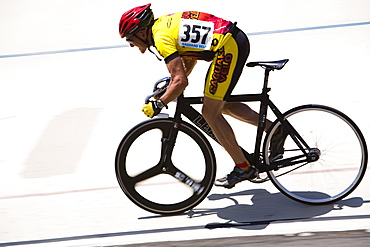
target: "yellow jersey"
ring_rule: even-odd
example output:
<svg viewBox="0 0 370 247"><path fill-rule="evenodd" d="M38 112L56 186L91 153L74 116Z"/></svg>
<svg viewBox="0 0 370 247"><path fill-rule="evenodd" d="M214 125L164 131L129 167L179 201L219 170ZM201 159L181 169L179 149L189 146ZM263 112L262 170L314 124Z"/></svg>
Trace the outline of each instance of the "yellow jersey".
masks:
<svg viewBox="0 0 370 247"><path fill-rule="evenodd" d="M189 58L210 61L214 58L215 52L224 45L231 35L229 32L233 25L233 23L210 14L194 11L186 11L162 16L157 19L154 23L152 30L154 45L159 53L164 58L166 63L172 60L172 58L179 56L185 56Z"/></svg>

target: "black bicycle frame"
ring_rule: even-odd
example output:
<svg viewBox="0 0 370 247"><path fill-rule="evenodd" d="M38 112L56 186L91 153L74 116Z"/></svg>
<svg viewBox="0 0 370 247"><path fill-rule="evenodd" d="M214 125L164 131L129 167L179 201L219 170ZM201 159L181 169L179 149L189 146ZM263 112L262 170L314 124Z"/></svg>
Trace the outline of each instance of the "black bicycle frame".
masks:
<svg viewBox="0 0 370 247"><path fill-rule="evenodd" d="M255 146L254 155L250 154L241 147L242 151L251 162L256 165L260 172L279 169L280 168L286 166L307 162L308 151L310 148L307 144L294 128L284 117L284 116L273 103L270 99L268 93L271 89L267 87L270 69L265 69L264 84L261 94L251 94L231 95L226 102L261 102L259 113L259 123L257 127L257 132ZM289 134L304 154L301 155L280 160L276 162L272 162L268 165L260 164L260 152L263 134L266 124L268 106L276 116L278 120L289 133ZM204 97L185 97L182 93L177 99L177 104L174 117L175 125L181 124L181 115L185 116L196 126L211 138L219 143L217 139L201 113L194 109L191 105L198 104L203 104ZM175 138L171 138L173 142L175 142Z"/></svg>

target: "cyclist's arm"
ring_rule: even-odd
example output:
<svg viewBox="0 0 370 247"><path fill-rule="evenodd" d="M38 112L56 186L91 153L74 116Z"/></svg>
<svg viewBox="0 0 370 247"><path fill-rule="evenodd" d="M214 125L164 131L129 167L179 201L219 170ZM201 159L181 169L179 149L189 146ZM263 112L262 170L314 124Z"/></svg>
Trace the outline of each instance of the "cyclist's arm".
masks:
<svg viewBox="0 0 370 247"><path fill-rule="evenodd" d="M182 60L185 68L185 72L186 76L189 76L197 62L197 60L187 58L183 57L182 56Z"/></svg>
<svg viewBox="0 0 370 247"><path fill-rule="evenodd" d="M188 84L187 74L184 67L185 62L181 58L179 55L178 57L174 58L166 64L171 77L171 80L169 85L167 88L166 92L160 99L166 104L167 104L175 99L184 91ZM191 66L190 67L191 63L187 63L190 69L190 73L187 68L187 70L190 74L191 71L195 64Z"/></svg>

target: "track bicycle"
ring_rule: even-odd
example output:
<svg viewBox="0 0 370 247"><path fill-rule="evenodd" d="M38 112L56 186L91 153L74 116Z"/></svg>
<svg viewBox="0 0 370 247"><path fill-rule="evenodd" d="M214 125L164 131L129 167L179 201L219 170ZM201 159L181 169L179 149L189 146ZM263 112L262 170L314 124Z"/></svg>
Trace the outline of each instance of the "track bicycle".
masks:
<svg viewBox="0 0 370 247"><path fill-rule="evenodd" d="M260 102L259 121L256 138L254 152L250 154L241 147L248 160L258 168L260 176L250 182L259 183L270 181L283 194L292 199L299 202L316 205L333 203L346 197L359 185L366 171L368 156L367 146L363 135L355 123L347 116L334 108L313 104L298 106L284 113L280 112L269 97L268 77L271 71L282 69L289 59L276 61L247 63L248 67L260 66L265 69L262 92L258 94L231 95L227 102ZM156 118L145 121L132 128L124 137L118 147L115 164L116 174L120 187L129 199L138 206L150 212L164 215L177 214L190 210L203 201L210 191L214 182L216 173L216 158L209 139L218 140L202 116L192 105L202 104L204 97L186 97L182 94L177 98L176 109L173 117ZM284 128L288 134L284 146L284 154L280 157L271 159L270 143L273 135L279 127ZM171 78L166 77L156 82L152 94L146 98L146 104L151 98L160 97L165 91ZM277 117L265 135L264 132L268 107ZM190 121L184 121L182 116L186 117Z"/></svg>

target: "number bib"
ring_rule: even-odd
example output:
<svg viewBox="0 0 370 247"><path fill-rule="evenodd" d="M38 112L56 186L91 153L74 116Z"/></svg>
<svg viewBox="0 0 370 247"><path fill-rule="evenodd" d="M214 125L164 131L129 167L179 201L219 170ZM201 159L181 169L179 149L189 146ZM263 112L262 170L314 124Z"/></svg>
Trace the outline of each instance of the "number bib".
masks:
<svg viewBox="0 0 370 247"><path fill-rule="evenodd" d="M201 49L205 50L209 50L212 44L212 40L214 29L214 23L205 21L201 21L192 19L181 19L181 23L180 23L178 43L181 46Z"/></svg>

